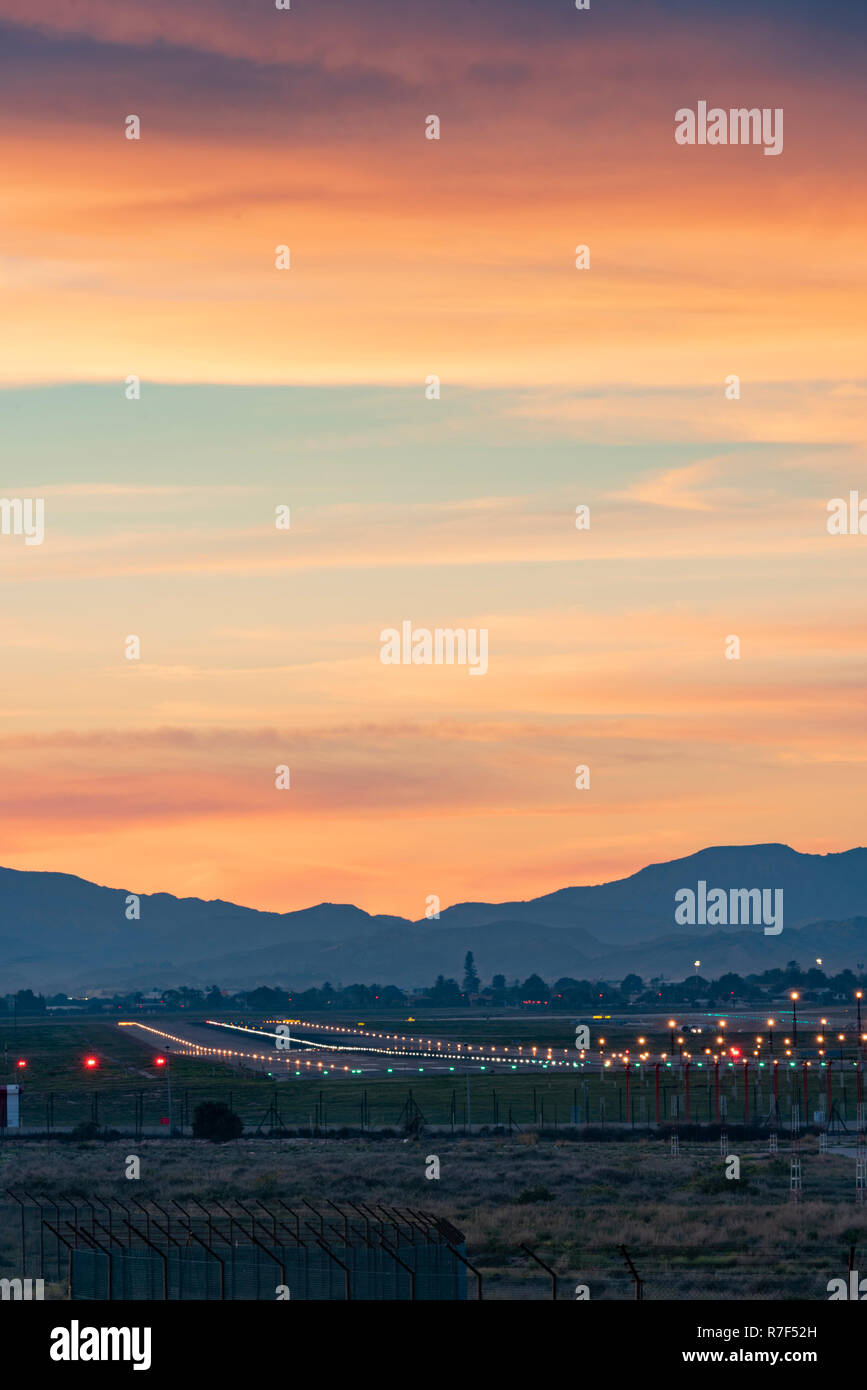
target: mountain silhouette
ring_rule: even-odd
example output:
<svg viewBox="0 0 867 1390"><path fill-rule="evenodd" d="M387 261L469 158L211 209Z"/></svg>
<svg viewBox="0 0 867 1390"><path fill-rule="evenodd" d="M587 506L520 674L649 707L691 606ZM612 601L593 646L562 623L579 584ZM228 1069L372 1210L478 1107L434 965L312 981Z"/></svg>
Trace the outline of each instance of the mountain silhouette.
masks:
<svg viewBox="0 0 867 1390"><path fill-rule="evenodd" d="M22 988L76 992L184 983L239 988L265 982L297 987L323 983L381 982L408 987L430 983L436 975L459 976L465 951L473 950L483 980L497 973L522 978L535 970L545 978L621 979L629 972L678 980L693 972L693 960L701 958L703 976L763 969L795 959L808 966L818 954L830 971L850 965L867 951L867 848L823 855L803 854L783 844L711 847L672 861L647 866L629 877L599 885L568 887L531 900L500 903L463 902L443 910L438 920L372 915L352 905L324 903L289 913L265 912L218 900L142 894L138 921L126 918L128 890L103 887L72 875L0 869L0 993ZM701 879L711 888L783 889L785 930L778 936L765 936L761 926L678 926L674 919L676 891L695 888Z"/></svg>

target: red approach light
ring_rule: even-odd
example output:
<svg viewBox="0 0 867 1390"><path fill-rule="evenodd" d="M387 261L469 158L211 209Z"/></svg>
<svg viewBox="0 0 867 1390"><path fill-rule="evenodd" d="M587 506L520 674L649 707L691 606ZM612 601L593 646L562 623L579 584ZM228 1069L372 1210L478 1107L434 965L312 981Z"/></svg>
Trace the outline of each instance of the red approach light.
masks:
<svg viewBox="0 0 867 1390"><path fill-rule="evenodd" d="M94 1057L87 1057L85 1060L84 1065L86 1069L93 1069L98 1067L98 1059Z"/></svg>
<svg viewBox="0 0 867 1390"><path fill-rule="evenodd" d="M730 1055L733 1057L739 1057L741 1054L741 1050L737 1048L733 1047L730 1050Z"/></svg>
<svg viewBox="0 0 867 1390"><path fill-rule="evenodd" d="M158 1056L154 1058L154 1064L159 1067L166 1065L166 1058L162 1056Z"/></svg>
<svg viewBox="0 0 867 1390"><path fill-rule="evenodd" d="M26 1068L28 1065L27 1061L23 1059L17 1060L16 1066L19 1068Z"/></svg>

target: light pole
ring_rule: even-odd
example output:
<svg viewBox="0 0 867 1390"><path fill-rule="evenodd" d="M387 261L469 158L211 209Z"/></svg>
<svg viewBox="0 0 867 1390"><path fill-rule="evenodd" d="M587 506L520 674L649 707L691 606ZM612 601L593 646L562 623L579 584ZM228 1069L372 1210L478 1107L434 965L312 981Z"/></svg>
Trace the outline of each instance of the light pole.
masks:
<svg viewBox="0 0 867 1390"><path fill-rule="evenodd" d="M168 1097L169 1119L169 1136L172 1137L173 1133L172 1091L171 1086L171 1075L170 1052L167 1048L167 1083Z"/></svg>
<svg viewBox="0 0 867 1390"><path fill-rule="evenodd" d="M862 1032L861 1013L861 1001L863 993L861 990L857 990L855 995L857 1003L857 1017L858 1039L858 1054L860 1059L861 1051L861 1036Z"/></svg>
<svg viewBox="0 0 867 1390"><path fill-rule="evenodd" d="M793 991L790 996L793 1003L793 1052L797 1056L797 1003L799 996L798 992Z"/></svg>
<svg viewBox="0 0 867 1390"><path fill-rule="evenodd" d="M166 1069L167 1083L167 1094L169 1114L169 1136L171 1137L173 1133L173 1128L171 1078L170 1057L169 1049L167 1048L165 1057L159 1056L155 1058L155 1064L157 1067L165 1065Z"/></svg>
<svg viewBox="0 0 867 1390"><path fill-rule="evenodd" d="M773 1044L774 1038L773 1032L774 1024L774 1019L768 1019L767 1021L769 1033L770 1055L773 1056L774 1048Z"/></svg>
<svg viewBox="0 0 867 1390"><path fill-rule="evenodd" d="M674 1051L674 1031L677 1026L675 1020L669 1020L670 1038L670 1047L669 1052L673 1057Z"/></svg>

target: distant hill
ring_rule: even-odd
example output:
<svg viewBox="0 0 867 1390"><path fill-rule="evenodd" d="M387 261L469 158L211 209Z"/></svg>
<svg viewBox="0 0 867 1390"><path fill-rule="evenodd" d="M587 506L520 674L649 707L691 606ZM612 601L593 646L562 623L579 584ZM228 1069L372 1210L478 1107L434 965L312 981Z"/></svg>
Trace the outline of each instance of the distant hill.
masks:
<svg viewBox="0 0 867 1390"><path fill-rule="evenodd" d="M441 924L468 926L500 920L525 921L552 927L582 927L605 944L648 941L674 928L674 893L703 879L710 887L778 887L785 890L785 928L797 927L813 921L849 918L867 910L867 849L857 848L842 853L823 855L802 854L782 844L707 848L683 858L646 867L627 878L596 886L566 888L527 902L509 902L501 904L462 903L441 913Z"/></svg>
<svg viewBox="0 0 867 1390"><path fill-rule="evenodd" d="M459 976L465 952L472 949L483 980L499 971L511 979L535 971L552 980L560 976L619 979L629 972L678 980L693 972L693 960L700 957L702 975L759 970L796 958L806 967L819 955L831 971L867 958L867 848L826 855L801 854L783 844L712 847L680 859L647 867L629 877L606 884L566 888L532 900L497 904L461 903L443 911L438 922L369 914L354 906L325 903L286 914L263 912L218 900L180 899L167 894L141 895L141 921L126 920L127 889L106 888L69 875L0 869L0 993L22 988L75 991L188 983L236 988L271 982L296 987L322 983L380 982L408 986L429 983L439 974ZM702 878L710 888L781 888L784 893L784 931L778 936L764 936L761 927L682 927L674 924L675 891L695 887Z"/></svg>
<svg viewBox="0 0 867 1390"><path fill-rule="evenodd" d="M126 920L126 898L134 890L103 887L72 875L0 869L0 993L19 988L94 984L101 970L120 971L119 978L150 979L155 968L163 981L166 972L199 958L224 955L242 943L247 950L313 940L319 944L366 937L404 920L388 916L372 916L352 906L323 903L299 912L285 914L264 912L218 900L182 899L168 894L140 895L140 921Z"/></svg>

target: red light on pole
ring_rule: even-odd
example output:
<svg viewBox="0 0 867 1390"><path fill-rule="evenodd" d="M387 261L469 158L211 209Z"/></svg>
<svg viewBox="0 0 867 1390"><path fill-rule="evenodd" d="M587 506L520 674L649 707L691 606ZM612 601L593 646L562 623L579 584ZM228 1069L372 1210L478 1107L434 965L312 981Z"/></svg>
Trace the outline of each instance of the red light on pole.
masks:
<svg viewBox="0 0 867 1390"><path fill-rule="evenodd" d="M23 1059L19 1059L16 1064L17 1068L22 1069L26 1068L28 1065L27 1061Z"/></svg>
<svg viewBox="0 0 867 1390"><path fill-rule="evenodd" d="M85 1060L84 1065L86 1069L94 1069L98 1067L98 1059L94 1057L87 1057Z"/></svg>
<svg viewBox="0 0 867 1390"><path fill-rule="evenodd" d="M154 1061L155 1066L161 1067L166 1065L166 1058L162 1056L156 1056Z"/></svg>

